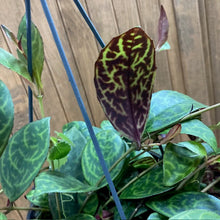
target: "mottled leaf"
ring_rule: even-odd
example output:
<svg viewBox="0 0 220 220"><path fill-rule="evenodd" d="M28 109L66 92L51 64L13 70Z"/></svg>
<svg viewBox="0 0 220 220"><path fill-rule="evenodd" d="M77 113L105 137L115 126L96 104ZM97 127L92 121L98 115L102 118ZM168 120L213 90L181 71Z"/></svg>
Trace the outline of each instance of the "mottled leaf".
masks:
<svg viewBox="0 0 220 220"><path fill-rule="evenodd" d="M49 172L44 172L39 175L35 180L36 185L35 192L33 196L38 196L45 193L52 193L56 192L65 193L76 193L89 192L97 189L96 187L85 184L73 177L68 175L66 175L57 171L47 171Z"/></svg>
<svg viewBox="0 0 220 220"><path fill-rule="evenodd" d="M130 219L131 215L135 212L135 216L133 217L136 217L148 211L148 207L147 209L146 206L141 206L140 208L140 204L139 200L135 201L137 200L127 201L129 200L122 200L121 203L122 204L122 208L124 212L126 219ZM120 218L120 216L117 209L115 209L114 218L114 220L119 220Z"/></svg>
<svg viewBox="0 0 220 220"><path fill-rule="evenodd" d="M11 96L9 91L5 84L0 80L0 158L6 146L13 127L14 113L14 108Z"/></svg>
<svg viewBox="0 0 220 220"><path fill-rule="evenodd" d="M103 108L106 115L117 131L121 132L126 137L132 141L136 141L139 148L142 134L143 133L149 110L152 91L155 72L156 68L155 63L155 52L153 42L141 28L135 27L117 37L113 38L110 42L101 52L95 64L95 78L94 80L97 92L97 96Z"/></svg>
<svg viewBox="0 0 220 220"><path fill-rule="evenodd" d="M188 220L196 219L199 220L216 220L220 219L220 215L215 212L202 209L190 209L177 214L168 219L171 220L183 220L181 219Z"/></svg>
<svg viewBox="0 0 220 220"><path fill-rule="evenodd" d="M17 59L10 53L1 48L0 49L0 64L1 64L7 68L12 70L13 71L17 73L21 76L23 77L31 83L32 83L32 80L29 73L27 68L27 64L22 61Z"/></svg>
<svg viewBox="0 0 220 220"><path fill-rule="evenodd" d="M162 167L156 167L138 179L123 191L120 196L121 199L139 199L148 197L160 194L168 191L172 189L173 187L164 186L162 183L163 177L163 172Z"/></svg>
<svg viewBox="0 0 220 220"><path fill-rule="evenodd" d="M35 192L35 190L31 190L26 196L26 197L30 202L36 206L41 206L39 207L47 208L49 207L48 200L48 194L42 194L39 196L34 196Z"/></svg>
<svg viewBox="0 0 220 220"><path fill-rule="evenodd" d="M7 196L11 202L16 200L29 186L38 173L44 162L48 153L50 133L50 118L45 118L40 120L30 123L15 133L9 141L4 153L0 159L0 181L4 192Z"/></svg>
<svg viewBox="0 0 220 220"><path fill-rule="evenodd" d="M121 137L111 130L103 130L96 135L96 137L98 141L107 166L109 168L125 153L126 147L125 143L124 142ZM92 185L96 185L100 178L104 175L100 162L93 144L92 140L90 140L87 144L83 152L82 157L82 168L84 176L88 183ZM123 166L124 162L124 160L122 160L110 173L113 180L118 174L119 174ZM106 180L104 180L101 185L105 185L107 184Z"/></svg>
<svg viewBox="0 0 220 220"><path fill-rule="evenodd" d="M205 193L197 192L184 192L175 195L169 198L165 197L161 197L153 198L147 201L146 204L148 207L159 213L168 217L171 217L178 214L179 213L192 209L202 209L207 211L211 211L216 213L220 213L220 200L215 197Z"/></svg>
<svg viewBox="0 0 220 220"><path fill-rule="evenodd" d="M58 201L59 206L61 211L61 219L71 219L70 217L78 213L80 208L79 204L76 198L76 195L72 193L49 193L48 197L49 199L49 205L51 213L52 213L53 219L60 219L57 207L57 201ZM57 198L57 200L55 199Z"/></svg>
<svg viewBox="0 0 220 220"><path fill-rule="evenodd" d="M82 211L84 213L94 215L96 213L99 203L98 195L96 193L92 193L94 194L90 197ZM89 194L83 193L79 193L81 194L77 194L77 200L79 204L80 208L82 206L84 201L88 195Z"/></svg>
<svg viewBox="0 0 220 220"><path fill-rule="evenodd" d="M177 144L174 144L170 143L166 146L164 156L163 170L164 168L163 183L167 186L171 186L175 184L183 179L198 167L198 166L206 155L206 151L203 145L199 143L191 141L189 142L181 142Z"/></svg>
<svg viewBox="0 0 220 220"><path fill-rule="evenodd" d="M168 37L169 25L166 13L163 6L161 4L160 12L160 16L158 24L158 41L156 49L158 52L160 49L164 44L167 40Z"/></svg>
<svg viewBox="0 0 220 220"><path fill-rule="evenodd" d="M88 214L79 214L75 215L71 217L67 218L70 220L96 220L96 218Z"/></svg>
<svg viewBox="0 0 220 220"><path fill-rule="evenodd" d="M182 118L190 113L202 108L206 107L207 106L196 101L188 96L178 92L169 90L162 90L158 92L157 92L152 95L149 117L147 121L145 132L144 136L148 136L148 133L164 129L165 128L170 125L170 126L174 124L180 120Z"/></svg>
<svg viewBox="0 0 220 220"><path fill-rule="evenodd" d="M50 149L49 159L52 160L60 159L66 156L66 154L67 156L70 150L71 150L71 146L68 144L64 142L59 142Z"/></svg>
<svg viewBox="0 0 220 220"><path fill-rule="evenodd" d="M199 120L197 119L193 119L195 120L192 120L181 123L182 124L182 128L181 133L186 134L192 135L200 138L210 146L211 146L214 151L216 152L217 148L217 141L215 136L211 129L208 127L203 123Z"/></svg>
<svg viewBox="0 0 220 220"><path fill-rule="evenodd" d="M147 219L148 220L167 220L167 217L164 216L158 213L154 212L152 213L151 213Z"/></svg>
<svg viewBox="0 0 220 220"><path fill-rule="evenodd" d="M43 41L39 32L39 31L36 26L32 23L31 26L32 49L32 60L33 78L35 83L36 83L38 90L42 90L43 86L42 87L41 76L43 68L44 58ZM21 43L24 53L27 54L27 35L26 20L26 16L23 16L23 17L19 25L17 37L17 39L21 39ZM19 59L27 63L27 59L19 52L21 51L18 51L17 50Z"/></svg>
<svg viewBox="0 0 220 220"><path fill-rule="evenodd" d="M59 168L60 172L64 173L64 174L72 176L81 181L84 181L84 178L82 170L81 163L82 154L83 150L86 145L87 141L84 135L79 130L74 127L72 127L68 130L65 130L64 135L68 138L69 138L73 145L67 157L67 162Z"/></svg>

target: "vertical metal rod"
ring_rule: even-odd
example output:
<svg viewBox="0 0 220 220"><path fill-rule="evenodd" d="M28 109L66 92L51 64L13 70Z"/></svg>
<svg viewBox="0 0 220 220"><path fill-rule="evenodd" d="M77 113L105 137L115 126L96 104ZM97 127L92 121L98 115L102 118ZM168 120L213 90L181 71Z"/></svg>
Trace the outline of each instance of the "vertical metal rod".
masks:
<svg viewBox="0 0 220 220"><path fill-rule="evenodd" d="M64 66L70 82L76 98L79 106L80 108L86 124L92 140L98 157L104 173L114 200L117 208L120 215L121 219L126 219L119 199L114 185L107 167L102 153L98 142L92 127L92 125L89 118L80 94L76 83L66 56L61 42L56 29L51 15L47 4L46 0L41 0L41 3L46 17L56 44L58 50Z"/></svg>
<svg viewBox="0 0 220 220"><path fill-rule="evenodd" d="M30 0L25 0L26 12L26 20L27 38L27 53L28 67L28 71L31 77L32 77L33 73L32 72L32 48L31 31L31 11ZM30 87L28 87L28 98L29 104L28 102L29 108L29 122L32 122L33 120L33 96L32 91Z"/></svg>

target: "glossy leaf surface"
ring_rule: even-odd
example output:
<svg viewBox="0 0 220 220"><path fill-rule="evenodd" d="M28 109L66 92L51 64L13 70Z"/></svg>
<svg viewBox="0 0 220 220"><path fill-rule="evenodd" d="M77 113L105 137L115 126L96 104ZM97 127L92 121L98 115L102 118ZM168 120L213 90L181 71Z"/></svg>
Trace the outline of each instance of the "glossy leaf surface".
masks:
<svg viewBox="0 0 220 220"><path fill-rule="evenodd" d="M60 159L66 156L66 154L67 156L70 150L71 150L71 146L68 144L64 142L60 142L58 143L52 147L51 151L50 149L49 159L52 160Z"/></svg>
<svg viewBox="0 0 220 220"><path fill-rule="evenodd" d="M101 132L99 132L96 136L107 166L109 168L124 154L126 146L124 142L121 137L111 130L104 130ZM84 176L84 177L90 185L95 185L104 174L94 147L92 140L90 140L86 146L83 152L82 157L82 168ZM110 174L113 180L120 172L124 163L123 159L110 173ZM104 180L101 185L105 185L107 184L106 180Z"/></svg>
<svg viewBox="0 0 220 220"><path fill-rule="evenodd" d="M220 215L215 212L211 211L209 211L202 209L189 209L191 210L184 211L170 218L169 220L183 220L181 219L188 220L196 219L199 220L211 220L216 219L214 220L220 219Z"/></svg>
<svg viewBox="0 0 220 220"><path fill-rule="evenodd" d="M201 162L207 154L205 149L203 145L199 143L191 141L192 142L181 142L177 144L174 144L170 143L166 146L164 155L164 159L163 170L164 168L163 183L167 186L171 186L175 184L183 179L189 174L196 169Z"/></svg>
<svg viewBox="0 0 220 220"><path fill-rule="evenodd" d="M7 220L7 217L2 213L0 213L0 219L3 220Z"/></svg>
<svg viewBox="0 0 220 220"><path fill-rule="evenodd" d="M14 113L14 108L11 96L9 91L5 84L0 80L0 158L6 146L13 127Z"/></svg>
<svg viewBox="0 0 220 220"><path fill-rule="evenodd" d="M47 208L49 207L48 200L48 194L40 194L42 195L35 197L37 196L33 196L35 195L35 190L31 190L26 196L27 199L32 203L37 206L38 206L42 207Z"/></svg>
<svg viewBox="0 0 220 220"><path fill-rule="evenodd" d="M186 134L192 135L200 138L210 146L211 146L214 151L216 152L217 148L217 141L215 136L211 129L208 127L203 123L199 120L198 119L194 119L186 122L181 123L182 127L181 133Z"/></svg>
<svg viewBox="0 0 220 220"><path fill-rule="evenodd" d="M1 64L7 68L10 69L26 79L30 82L32 82L32 80L30 76L27 68L27 64L24 62L15 58L12 54L8 52L1 48L0 49L0 64Z"/></svg>
<svg viewBox="0 0 220 220"><path fill-rule="evenodd" d="M4 192L7 196L11 202L16 200L29 186L38 173L44 162L48 153L50 133L50 118L45 118L31 123L30 123L15 133L9 141L4 153L0 159L0 181Z"/></svg>
<svg viewBox="0 0 220 220"><path fill-rule="evenodd" d="M40 34L39 31L36 26L32 23L31 26L32 49L32 59L33 77L34 81L39 89L41 90L42 89L41 76L43 68L44 59L44 55L43 42ZM21 44L24 52L27 56L27 37L26 20L26 16L23 16L23 17L19 25L17 37L17 39L20 39L21 37ZM18 51L18 56L20 60L27 63L27 59Z"/></svg>
<svg viewBox="0 0 220 220"><path fill-rule="evenodd" d="M97 189L96 187L85 184L73 177L68 175L63 174L57 171L47 171L49 172L44 172L39 175L35 180L36 184L36 187L34 196L38 196L45 193L52 193L56 192L65 193L79 193L92 191Z"/></svg>
<svg viewBox="0 0 220 220"><path fill-rule="evenodd" d="M220 213L220 200L213 196L209 195L205 193L197 192L184 192L175 195L170 198L164 197L165 198L160 197L154 198L147 201L146 204L148 207L159 213L168 217L171 217L180 213L187 210L194 209L202 209L208 211L212 211L216 213Z"/></svg>
<svg viewBox="0 0 220 220"><path fill-rule="evenodd" d="M198 102L191 98L190 97L178 92L169 90L162 90L158 92L157 92L152 95L150 110L149 117L147 121L145 132L146 137L148 135L147 132L150 133L164 128L177 122L182 118L187 115L191 112L195 111L201 108L205 108L207 106L203 104Z"/></svg>
<svg viewBox="0 0 220 220"><path fill-rule="evenodd" d="M160 194L168 191L172 189L174 187L169 187L165 186L162 184L163 176L163 172L162 167L158 167L156 168L155 168L150 171L133 183L122 192L120 196L121 199L139 199L148 197Z"/></svg>
<svg viewBox="0 0 220 220"><path fill-rule="evenodd" d="M155 52L153 42L141 28L136 27L114 38L110 42L101 52L95 64L95 79L94 79L97 92L97 96L102 106L107 117L116 129L129 139L136 142L139 147L140 141L148 115L152 91L155 72L156 68L155 63Z"/></svg>

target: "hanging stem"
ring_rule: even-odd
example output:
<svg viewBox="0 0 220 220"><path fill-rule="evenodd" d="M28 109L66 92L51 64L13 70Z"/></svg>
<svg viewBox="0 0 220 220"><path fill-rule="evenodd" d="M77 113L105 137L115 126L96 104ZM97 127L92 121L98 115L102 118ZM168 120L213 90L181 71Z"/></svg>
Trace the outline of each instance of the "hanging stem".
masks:
<svg viewBox="0 0 220 220"><path fill-rule="evenodd" d="M219 182L220 182L220 177L218 177L218 178L207 186L202 190L200 191L202 192L206 192Z"/></svg>
<svg viewBox="0 0 220 220"><path fill-rule="evenodd" d="M39 211L45 211L49 212L50 210L46 208L34 207L15 207L11 206L13 207L4 207L0 208L0 210L12 211L15 210L25 210L30 211L28 210Z"/></svg>
<svg viewBox="0 0 220 220"><path fill-rule="evenodd" d="M194 171L187 176L179 185L176 189L176 191L180 190L186 183L188 181L198 172L205 168L206 166L212 163L216 160L220 158L220 155L218 155L208 160L201 165Z"/></svg>

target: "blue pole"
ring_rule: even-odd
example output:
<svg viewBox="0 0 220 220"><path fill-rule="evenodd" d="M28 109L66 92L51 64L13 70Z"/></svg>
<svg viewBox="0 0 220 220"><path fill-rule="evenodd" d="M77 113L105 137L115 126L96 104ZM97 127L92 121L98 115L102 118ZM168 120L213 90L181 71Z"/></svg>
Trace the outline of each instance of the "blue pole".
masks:
<svg viewBox="0 0 220 220"><path fill-rule="evenodd" d="M31 13L30 0L25 0L26 14L26 20L27 38L27 53L28 67L28 71L31 77L32 77L33 73L32 72L32 49L31 32ZM29 122L32 122L33 120L33 96L31 88L28 85L28 96L29 104L28 102L29 108Z"/></svg>
<svg viewBox="0 0 220 220"><path fill-rule="evenodd" d="M87 113L83 102L81 97L76 83L69 64L67 60L66 56L57 32L51 15L47 4L46 0L41 0L41 3L46 17L52 33L54 39L61 58L67 74L73 90L79 106L80 108L86 124L92 140L98 157L104 173L114 200L116 204L116 206L120 215L121 219L126 219L119 199L117 195L117 193L113 183L107 167L102 153L99 144L97 140Z"/></svg>
<svg viewBox="0 0 220 220"><path fill-rule="evenodd" d="M74 1L80 12L83 17L87 23L89 27L93 33L99 43L102 48L106 47L105 46L105 44L98 32L93 24L91 20L84 9L80 2L81 1L75 0Z"/></svg>

